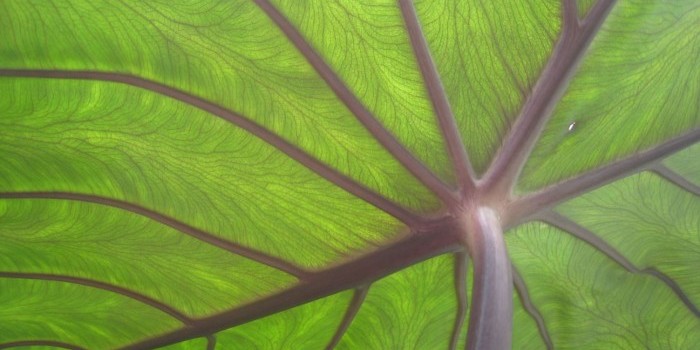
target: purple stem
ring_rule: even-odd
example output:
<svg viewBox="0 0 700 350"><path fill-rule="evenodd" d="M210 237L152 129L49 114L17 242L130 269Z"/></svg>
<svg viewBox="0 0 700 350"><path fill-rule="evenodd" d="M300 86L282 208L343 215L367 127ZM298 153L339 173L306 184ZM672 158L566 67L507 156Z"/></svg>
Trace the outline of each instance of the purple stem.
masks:
<svg viewBox="0 0 700 350"><path fill-rule="evenodd" d="M488 349L493 350L511 350L513 303L513 281L511 271L511 264L508 256L501 226L495 211L487 207L477 207L464 219L467 246L474 266L474 272L469 327L467 338L467 349L472 350Z"/></svg>

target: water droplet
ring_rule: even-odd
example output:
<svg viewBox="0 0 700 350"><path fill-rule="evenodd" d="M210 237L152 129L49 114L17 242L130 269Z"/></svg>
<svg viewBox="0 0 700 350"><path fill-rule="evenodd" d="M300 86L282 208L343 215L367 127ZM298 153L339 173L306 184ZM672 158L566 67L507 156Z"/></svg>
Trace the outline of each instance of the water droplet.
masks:
<svg viewBox="0 0 700 350"><path fill-rule="evenodd" d="M568 129L569 132L573 131L576 125L576 122L573 122L569 124Z"/></svg>

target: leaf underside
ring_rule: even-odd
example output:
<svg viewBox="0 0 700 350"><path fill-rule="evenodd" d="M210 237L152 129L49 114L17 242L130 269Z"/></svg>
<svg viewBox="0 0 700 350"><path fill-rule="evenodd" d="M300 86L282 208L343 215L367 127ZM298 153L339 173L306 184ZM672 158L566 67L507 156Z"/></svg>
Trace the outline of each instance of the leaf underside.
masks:
<svg viewBox="0 0 700 350"><path fill-rule="evenodd" d="M474 270L456 227L463 204L484 201L500 214L513 273L513 349L571 348L686 349L700 343L700 197L700 29L700 9L695 1L598 0L484 1L468 0L374 1L60 1L4 0L0 6L0 226L0 348L133 349L163 347L169 349L401 349L465 348Z"/></svg>

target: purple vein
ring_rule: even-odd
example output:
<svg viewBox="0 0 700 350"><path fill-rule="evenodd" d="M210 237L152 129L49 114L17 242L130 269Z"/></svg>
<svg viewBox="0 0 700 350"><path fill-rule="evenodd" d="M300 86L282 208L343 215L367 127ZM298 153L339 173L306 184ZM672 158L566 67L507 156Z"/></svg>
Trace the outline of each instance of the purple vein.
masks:
<svg viewBox="0 0 700 350"><path fill-rule="evenodd" d="M157 309L169 315L187 325L193 322L190 318L181 313L170 306L145 295L136 292L125 288L99 281L83 278L64 275L36 273L30 273L10 272L0 271L0 278L29 279L47 281L56 281L80 285L107 291L138 301L153 308Z"/></svg>
<svg viewBox="0 0 700 350"><path fill-rule="evenodd" d="M451 350L456 350L458 345L461 332L466 316L468 306L467 293L467 274L469 258L467 252L460 252L455 254L454 269L454 285L457 302L457 308L449 348Z"/></svg>
<svg viewBox="0 0 700 350"><path fill-rule="evenodd" d="M0 343L0 349L4 349L16 347L44 346L67 349L72 350L85 350L85 348L72 344L64 342L49 340L23 340L21 341L17 341L2 343Z"/></svg>
<svg viewBox="0 0 700 350"><path fill-rule="evenodd" d="M545 188L537 192L518 198L509 205L509 221L521 221L535 214L549 209L559 203L618 179L640 171L657 161L669 155L685 148L700 140L700 128L667 141L653 148L621 159L602 167Z"/></svg>
<svg viewBox="0 0 700 350"><path fill-rule="evenodd" d="M457 204L453 193L447 186L416 158L387 130L381 124L347 87L328 64L312 47L284 15L267 0L255 0L255 2L280 29L305 58L335 94L355 116L360 123L374 136L376 140L410 172L429 189L435 193L445 204L452 206Z"/></svg>
<svg viewBox="0 0 700 350"><path fill-rule="evenodd" d="M215 350L216 346L216 337L213 335L210 335L206 336L206 338L207 342L206 347L207 350Z"/></svg>
<svg viewBox="0 0 700 350"><path fill-rule="evenodd" d="M412 234L401 240L380 248L359 258L316 273L309 280L303 281L285 290L244 305L233 308L218 314L195 320L194 324L126 346L122 349L152 349L217 332L269 315L345 290L367 285L378 279L407 267L435 256L460 250L462 246L454 223L446 222L442 226L436 227L431 231Z"/></svg>
<svg viewBox="0 0 700 350"><path fill-rule="evenodd" d="M271 131L245 117L214 103L180 90L162 84L157 82L130 75L111 72L83 71L75 70L38 70L0 69L0 76L87 80L103 81L120 83L140 88L166 96L202 110L219 117L251 133L331 183L339 187L382 210L408 225L413 227L423 223L423 219L353 180L315 158L305 151L290 143Z"/></svg>
<svg viewBox="0 0 700 350"><path fill-rule="evenodd" d="M91 203L117 208L136 214L143 216L172 228L190 236L196 239L214 246L288 273L302 280L308 277L310 273L288 262L281 259L253 249L222 239L207 232L198 229L167 216L138 205L115 199L86 194L66 192L0 192L0 199L52 199L67 200Z"/></svg>
<svg viewBox="0 0 700 350"><path fill-rule="evenodd" d="M525 163L551 115L556 104L560 99L568 85L581 59L616 0L600 0L593 6L585 20L580 23L577 19L576 7L572 0L563 0L562 21L562 32L549 60L532 91L524 103L519 115L504 142L484 176L484 187L498 193L510 193Z"/></svg>
<svg viewBox="0 0 700 350"><path fill-rule="evenodd" d="M664 165L660 163L657 163L651 167L650 170L662 177L668 181L685 190L698 196L700 196L700 186L696 185L674 171Z"/></svg>
<svg viewBox="0 0 700 350"><path fill-rule="evenodd" d="M354 319L361 307L365 299L369 289L369 286L363 286L356 289L354 293L353 297L349 304L345 314L341 323L329 343L326 347L327 350L331 350L335 348L342 338Z"/></svg>
<svg viewBox="0 0 700 350"><path fill-rule="evenodd" d="M465 196L475 191L475 177L459 132L457 127L456 122L439 75L431 55L414 7L412 0L400 0L399 3L413 49L435 112L450 156L452 160L455 173Z"/></svg>
<svg viewBox="0 0 700 350"><path fill-rule="evenodd" d="M536 323L538 331L548 350L552 350L554 347L545 324L544 318L532 301L526 283L514 265L512 265L513 284L523 307L526 311Z"/></svg>
<svg viewBox="0 0 700 350"><path fill-rule="evenodd" d="M613 247L592 232L569 219L555 212L549 211L539 215L539 219L546 223L556 227L570 234L595 248L621 266L629 272L639 274L647 274L654 277L664 283L685 305L696 317L700 318L700 311L693 303L677 283L672 278L653 267L639 268Z"/></svg>

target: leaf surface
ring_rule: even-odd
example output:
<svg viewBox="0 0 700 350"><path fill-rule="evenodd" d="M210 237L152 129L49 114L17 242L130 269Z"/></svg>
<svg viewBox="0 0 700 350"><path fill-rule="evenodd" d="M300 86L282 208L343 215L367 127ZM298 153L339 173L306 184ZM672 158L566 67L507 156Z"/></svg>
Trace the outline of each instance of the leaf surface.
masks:
<svg viewBox="0 0 700 350"><path fill-rule="evenodd" d="M513 276L513 349L685 348L700 344L700 280L695 272L700 260L700 71L695 63L700 57L700 9L694 1L592 0L548 0L525 2L459 0L419 1L131 1L5 1L0 4L0 224L0 348L136 349L325 348L354 349L453 349L474 346L467 333L480 271L470 259L471 214L487 208L504 233Z"/></svg>

